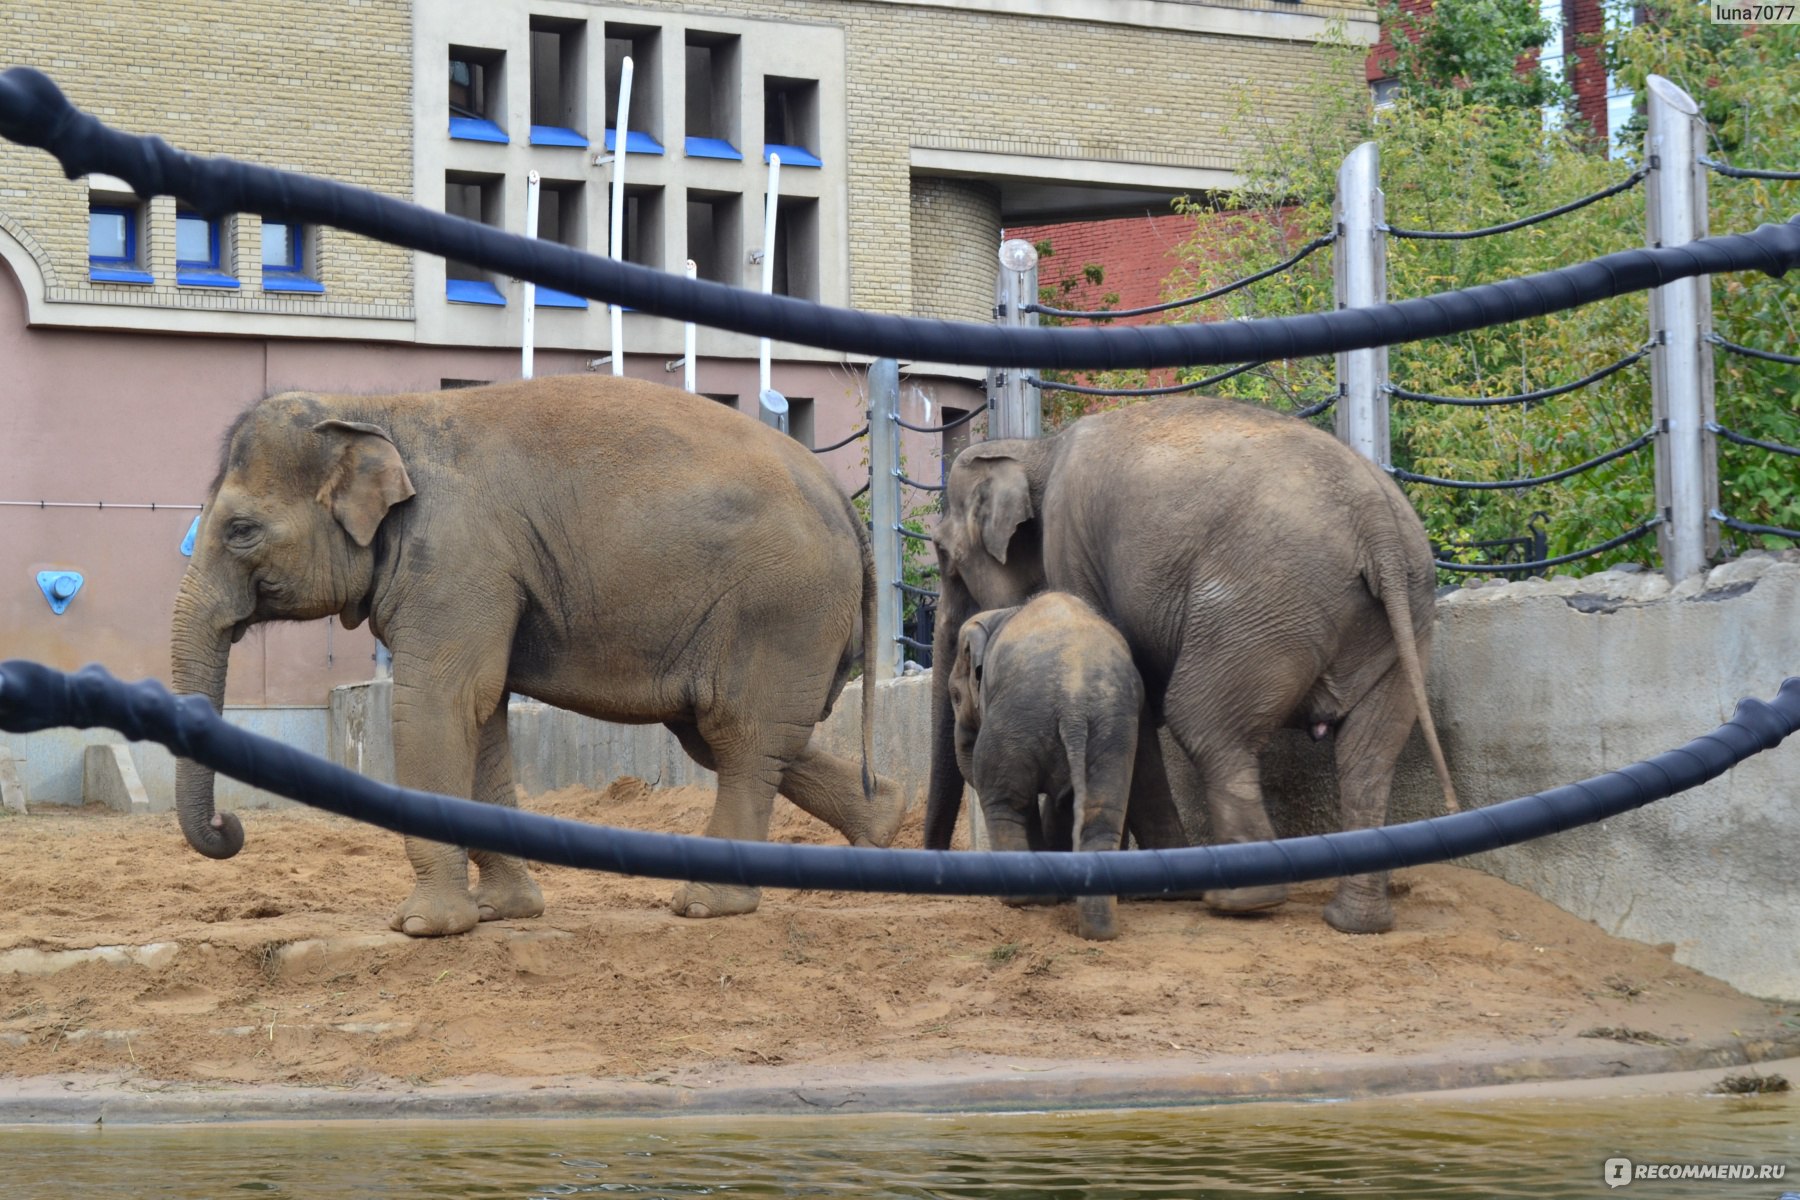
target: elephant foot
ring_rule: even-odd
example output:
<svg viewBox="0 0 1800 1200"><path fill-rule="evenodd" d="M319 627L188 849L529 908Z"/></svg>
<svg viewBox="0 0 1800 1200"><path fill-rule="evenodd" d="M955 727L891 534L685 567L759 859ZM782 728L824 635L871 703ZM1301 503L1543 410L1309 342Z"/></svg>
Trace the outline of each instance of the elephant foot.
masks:
<svg viewBox="0 0 1800 1200"><path fill-rule="evenodd" d="M1323 915L1326 922L1340 932L1352 934L1376 934L1390 931L1395 925L1394 909L1388 900L1384 889L1376 899L1347 898L1341 893L1326 905Z"/></svg>
<svg viewBox="0 0 1800 1200"><path fill-rule="evenodd" d="M396 910L390 922L391 928L412 937L447 936L466 932L479 924L479 912L475 899L465 891L428 890L419 885Z"/></svg>
<svg viewBox="0 0 1800 1200"><path fill-rule="evenodd" d="M1116 902L1112 896L1083 896L1078 901L1078 933L1083 939L1099 941L1112 940L1118 936L1116 917Z"/></svg>
<svg viewBox="0 0 1800 1200"><path fill-rule="evenodd" d="M539 917L545 909L541 890L521 865L515 871L496 872L491 868L484 868L474 895L480 921Z"/></svg>
<svg viewBox="0 0 1800 1200"><path fill-rule="evenodd" d="M677 916L698 919L746 914L756 911L760 901L760 888L726 885L694 883L684 883L677 888L671 900L671 908Z"/></svg>
<svg viewBox="0 0 1800 1200"><path fill-rule="evenodd" d="M1038 895L1034 896L1018 896L1002 897L1002 902L1011 907L1048 906L1055 906L1064 902L1068 898L1054 895Z"/></svg>
<svg viewBox="0 0 1800 1200"><path fill-rule="evenodd" d="M1287 885L1273 884L1259 887L1209 890L1204 893L1205 902L1216 911L1229 914L1252 913L1279 906L1288 899Z"/></svg>

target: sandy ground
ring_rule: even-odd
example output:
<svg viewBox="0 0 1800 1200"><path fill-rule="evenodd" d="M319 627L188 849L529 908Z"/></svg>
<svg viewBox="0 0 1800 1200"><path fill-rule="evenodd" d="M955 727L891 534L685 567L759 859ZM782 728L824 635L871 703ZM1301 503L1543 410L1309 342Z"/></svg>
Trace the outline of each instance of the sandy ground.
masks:
<svg viewBox="0 0 1800 1200"><path fill-rule="evenodd" d="M247 847L236 859L215 863L189 851L171 815L125 816L93 810L0 817L0 1075L18 1085L100 1076L118 1082L366 1089L482 1079L526 1087L548 1078L629 1083L841 1069L917 1077L997 1056L1022 1064L1298 1062L1453 1054L1496 1055L1714 1044L1738 1038L1800 1039L1800 1016L1675 964L1663 950L1614 938L1521 890L1475 871L1437 865L1396 876L1398 928L1382 937L1345 937L1320 919L1329 884L1303 886L1283 909L1257 917L1220 918L1194 902L1124 904L1119 941L1094 945L1076 937L1073 907L1012 909L995 900L769 891L755 915L708 921L679 920L665 908L673 883L537 867L548 909L540 919L491 923L464 937L413 941L387 931L388 914L411 884L397 835L303 810L246 813ZM571 789L530 803L537 811L636 828L699 832L711 793L618 780L602 794ZM40 974L54 956L11 953L100 947L155 948L119 965L91 961ZM831 842L831 831L779 800L775 838ZM898 844L919 845L917 816Z"/></svg>

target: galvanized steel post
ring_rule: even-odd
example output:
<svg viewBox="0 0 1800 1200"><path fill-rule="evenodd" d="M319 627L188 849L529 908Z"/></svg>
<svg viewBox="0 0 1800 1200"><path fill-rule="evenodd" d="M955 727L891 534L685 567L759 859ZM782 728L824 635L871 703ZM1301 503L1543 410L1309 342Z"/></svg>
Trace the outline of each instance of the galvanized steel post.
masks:
<svg viewBox="0 0 1800 1200"><path fill-rule="evenodd" d="M1335 206L1336 232L1333 267L1336 305L1340 309L1366 307L1386 303L1384 198L1379 185L1379 149L1374 142L1364 142L1346 157L1338 172ZM1387 348L1381 347L1337 354L1338 400L1335 417L1336 436L1364 456L1384 467L1391 464L1389 424Z"/></svg>
<svg viewBox="0 0 1800 1200"><path fill-rule="evenodd" d="M1669 581L1678 582L1704 570L1717 549L1718 527L1710 517L1718 502L1717 442L1706 426L1714 420L1713 357L1705 338L1711 331L1710 276L1696 276L1650 290L1651 367L1653 414L1658 434L1655 443L1655 495L1663 521L1658 530L1659 547ZM1704 123L1691 96L1662 76L1648 78L1647 197L1648 242L1651 247L1678 246L1708 235L1706 168L1698 161L1706 146Z"/></svg>
<svg viewBox="0 0 1800 1200"><path fill-rule="evenodd" d="M868 411L872 550L874 558L877 594L876 662L866 666L865 674L877 682L896 676L901 658L901 601L899 586L903 550L900 529L899 492L901 467L898 424L899 390L898 364L895 359L880 359L871 364L868 374Z"/></svg>
<svg viewBox="0 0 1800 1200"><path fill-rule="evenodd" d="M1025 311L1025 307L1038 301L1038 255L1031 243L1009 238L999 249L999 270L997 276L995 314L999 326L1013 328L1034 328L1038 325L1037 313ZM1026 383L1026 369L1018 367L998 368L989 374L990 436L995 438L1038 437L1041 431L1041 398L1037 388Z"/></svg>

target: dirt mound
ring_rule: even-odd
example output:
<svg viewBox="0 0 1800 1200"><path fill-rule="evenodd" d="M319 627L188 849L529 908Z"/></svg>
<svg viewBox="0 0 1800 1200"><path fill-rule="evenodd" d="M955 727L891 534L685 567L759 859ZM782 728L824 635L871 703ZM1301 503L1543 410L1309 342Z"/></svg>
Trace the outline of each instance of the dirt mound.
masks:
<svg viewBox="0 0 1800 1200"><path fill-rule="evenodd" d="M247 848L223 863L188 850L171 815L125 816L89 810L0 819L8 918L0 925L0 1070L13 1077L108 1072L145 1080L353 1086L471 1076L660 1079L676 1072L892 1062L896 1069L996 1053L1045 1060L1189 1060L1242 1055L1420 1053L1459 1047L1564 1043L1590 1030L1620 1030L1677 1044L1778 1026L1778 1011L1479 872L1440 865L1397 875L1397 929L1378 938L1338 935L1319 916L1331 885L1304 885L1282 910L1254 918L1220 918L1193 902L1123 904L1120 940L1099 946L1077 938L1073 907L1013 909L991 899L768 891L757 914L708 922L677 919L665 907L674 883L537 867L548 909L540 920L489 923L466 937L414 941L388 931L388 915L412 883L397 836L305 810L246 813ZM699 832L712 794L620 780L602 792L568 790L530 802L535 811L635 828ZM780 800L772 838L832 842L832 832ZM898 844L919 845L917 814Z"/></svg>

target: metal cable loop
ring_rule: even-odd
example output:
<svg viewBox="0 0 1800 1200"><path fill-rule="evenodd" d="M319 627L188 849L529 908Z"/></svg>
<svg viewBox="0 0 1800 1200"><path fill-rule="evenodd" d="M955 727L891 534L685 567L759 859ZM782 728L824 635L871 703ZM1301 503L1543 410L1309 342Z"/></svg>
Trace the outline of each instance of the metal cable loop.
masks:
<svg viewBox="0 0 1800 1200"><path fill-rule="evenodd" d="M1434 565L1440 569L1456 572L1487 573L1513 572L1547 568L1593 556L1632 542L1646 535L1664 520L1660 515L1640 524L1630 531L1590 548L1547 559L1516 563L1492 564L1462 564L1434 559Z"/></svg>
<svg viewBox="0 0 1800 1200"><path fill-rule="evenodd" d="M1701 156L1697 159L1701 164L1721 175L1734 178L1746 178L1772 180L1800 180L1800 172L1791 172L1772 170L1734 167L1706 156Z"/></svg>
<svg viewBox="0 0 1800 1200"><path fill-rule="evenodd" d="M931 535L919 533L900 527L896 527L896 530L901 536L912 540L930 542L932 539Z"/></svg>
<svg viewBox="0 0 1800 1200"><path fill-rule="evenodd" d="M1715 332L1708 332L1702 339L1728 351L1740 355L1787 365L1800 365L1800 356L1794 356L1753 348L1729 341Z"/></svg>
<svg viewBox="0 0 1800 1200"><path fill-rule="evenodd" d="M1531 487L1553 482L1581 473L1639 450L1652 441L1657 431L1651 429L1626 445L1574 466L1543 476L1504 481L1485 482L1448 479L1421 475L1393 466L1383 468L1396 478L1407 482L1470 490L1499 490Z"/></svg>
<svg viewBox="0 0 1800 1200"><path fill-rule="evenodd" d="M971 410L955 420L936 426L920 426L911 424L901 419L897 413L891 411L887 417L900 427L913 432L928 434L947 432L960 426L988 411L986 407L980 407Z"/></svg>
<svg viewBox="0 0 1800 1200"><path fill-rule="evenodd" d="M1116 318L1148 315L1216 299L1292 267L1317 250L1335 241L1335 232L1314 239L1289 258L1272 267L1195 296L1132 309L1112 310L1068 310L1031 302L1021 307L1021 311L1063 318Z"/></svg>
<svg viewBox="0 0 1800 1200"><path fill-rule="evenodd" d="M1384 224L1378 227L1384 232L1396 238L1430 240L1468 240L1508 232L1563 215L1629 189L1647 177L1648 168L1640 168L1621 182L1579 199L1546 211L1502 224L1475 230L1450 232L1407 229Z"/></svg>
<svg viewBox="0 0 1800 1200"><path fill-rule="evenodd" d="M1338 393L1334 393L1321 400L1303 408L1291 411L1290 415L1296 418L1304 419L1319 415L1336 404L1342 395Z"/></svg>
<svg viewBox="0 0 1800 1200"><path fill-rule="evenodd" d="M868 433L870 428L868 424L865 425L839 442L826 446L812 448L812 452L816 454L827 453L841 448L862 437Z"/></svg>
<svg viewBox="0 0 1800 1200"><path fill-rule="evenodd" d="M930 484L917 481L912 479L897 469L892 472L893 476L902 482L919 490L940 492L945 490L945 484Z"/></svg>
<svg viewBox="0 0 1800 1200"><path fill-rule="evenodd" d="M935 589L922 588L897 580L893 584L901 590L911 595L922 597L937 597L940 593Z"/></svg>
<svg viewBox="0 0 1800 1200"><path fill-rule="evenodd" d="M1764 449L1775 453L1793 456L1800 456L1800 448L1779 443L1762 440L1741 434L1716 422L1706 422L1704 428L1727 440L1739 444Z"/></svg>
<svg viewBox="0 0 1800 1200"><path fill-rule="evenodd" d="M1055 391L1086 395L1109 396L1156 396L1190 392L1202 389L1265 365L1268 360L1250 362L1193 382L1142 388L1113 389L1084 385L1051 383L1032 375L1024 375L1024 382L1043 391Z"/></svg>
<svg viewBox="0 0 1800 1200"><path fill-rule="evenodd" d="M929 651L934 649L933 645L929 643L923 643L902 634L895 636L894 641L912 648L924 651Z"/></svg>
<svg viewBox="0 0 1800 1200"><path fill-rule="evenodd" d="M1599 381L1648 356L1651 352L1651 346L1646 346L1591 374L1573 382L1533 392L1499 397L1469 398L1414 392L1389 383L1383 389L1388 393L1402 399L1445 405L1476 407L1533 403L1552 397L1574 391Z"/></svg>
<svg viewBox="0 0 1800 1200"><path fill-rule="evenodd" d="M1775 526L1760 525L1741 522L1726 515L1720 510L1715 508L1708 513L1709 517L1730 529L1747 534L1777 536L1792 540L1800 545L1800 530L1793 530Z"/></svg>
<svg viewBox="0 0 1800 1200"><path fill-rule="evenodd" d="M866 481L863 485L850 494L850 499L855 499L860 497L869 492L871 484Z"/></svg>

